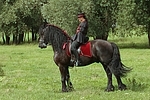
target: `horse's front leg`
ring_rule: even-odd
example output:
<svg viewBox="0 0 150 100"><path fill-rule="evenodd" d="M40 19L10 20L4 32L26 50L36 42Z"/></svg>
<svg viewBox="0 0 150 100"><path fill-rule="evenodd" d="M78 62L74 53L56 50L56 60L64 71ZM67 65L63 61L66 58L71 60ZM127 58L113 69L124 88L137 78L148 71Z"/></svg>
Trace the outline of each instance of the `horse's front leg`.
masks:
<svg viewBox="0 0 150 100"><path fill-rule="evenodd" d="M70 79L70 75L68 67L67 69L67 76L66 77L68 89L71 91L74 90L72 83Z"/></svg>
<svg viewBox="0 0 150 100"><path fill-rule="evenodd" d="M112 74L108 67L105 65L103 65L105 71L107 75L108 80L107 85L107 89L106 87L105 91L110 92L110 91L114 91L114 87L112 83Z"/></svg>
<svg viewBox="0 0 150 100"><path fill-rule="evenodd" d="M59 66L59 68L61 75L62 88L62 92L68 92L66 84L67 72L67 68L63 66Z"/></svg>

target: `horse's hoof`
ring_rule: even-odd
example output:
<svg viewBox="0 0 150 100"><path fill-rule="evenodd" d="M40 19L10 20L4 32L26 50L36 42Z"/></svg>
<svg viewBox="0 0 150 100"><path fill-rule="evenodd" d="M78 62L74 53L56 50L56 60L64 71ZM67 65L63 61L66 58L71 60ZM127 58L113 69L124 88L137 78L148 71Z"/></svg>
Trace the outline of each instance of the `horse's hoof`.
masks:
<svg viewBox="0 0 150 100"><path fill-rule="evenodd" d="M125 84L121 84L123 85L118 86L118 89L122 91L127 89L126 85Z"/></svg>
<svg viewBox="0 0 150 100"><path fill-rule="evenodd" d="M115 90L113 89L105 89L105 92L113 92Z"/></svg>
<svg viewBox="0 0 150 100"><path fill-rule="evenodd" d="M68 92L68 90L66 89L62 89L62 92Z"/></svg>
<svg viewBox="0 0 150 100"><path fill-rule="evenodd" d="M115 91L114 90L114 86L109 86L111 87L108 87L104 90L107 92Z"/></svg>

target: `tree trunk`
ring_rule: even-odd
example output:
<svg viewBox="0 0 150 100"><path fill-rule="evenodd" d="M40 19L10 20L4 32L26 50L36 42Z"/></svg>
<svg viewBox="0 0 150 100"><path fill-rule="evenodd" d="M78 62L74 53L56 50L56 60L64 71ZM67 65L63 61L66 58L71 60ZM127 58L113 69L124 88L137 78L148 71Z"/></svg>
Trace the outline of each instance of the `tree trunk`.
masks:
<svg viewBox="0 0 150 100"><path fill-rule="evenodd" d="M2 36L3 44L7 43L6 42L4 37L4 33L2 33Z"/></svg>
<svg viewBox="0 0 150 100"><path fill-rule="evenodd" d="M20 34L19 35L19 39L18 43L21 44L19 43L23 43L24 35L24 33Z"/></svg>
<svg viewBox="0 0 150 100"><path fill-rule="evenodd" d="M149 21L148 28L148 35L149 47L150 45L150 23Z"/></svg>
<svg viewBox="0 0 150 100"><path fill-rule="evenodd" d="M30 37L29 33L30 35L29 31L27 35L29 36L27 36L28 40L28 44L30 41Z"/></svg>
<svg viewBox="0 0 150 100"><path fill-rule="evenodd" d="M6 35L6 44L9 45L10 43L10 37Z"/></svg>
<svg viewBox="0 0 150 100"><path fill-rule="evenodd" d="M34 31L32 26L32 41L34 41Z"/></svg>
<svg viewBox="0 0 150 100"><path fill-rule="evenodd" d="M32 41L36 41L37 40L36 31L32 26Z"/></svg>
<svg viewBox="0 0 150 100"><path fill-rule="evenodd" d="M148 30L148 35L149 45L150 47L150 21L149 19L148 27L147 32ZM147 5L148 12L149 17L150 15L150 0L149 0L147 4L148 6Z"/></svg>
<svg viewBox="0 0 150 100"><path fill-rule="evenodd" d="M13 34L13 42L14 44L18 44L18 42L17 35Z"/></svg>

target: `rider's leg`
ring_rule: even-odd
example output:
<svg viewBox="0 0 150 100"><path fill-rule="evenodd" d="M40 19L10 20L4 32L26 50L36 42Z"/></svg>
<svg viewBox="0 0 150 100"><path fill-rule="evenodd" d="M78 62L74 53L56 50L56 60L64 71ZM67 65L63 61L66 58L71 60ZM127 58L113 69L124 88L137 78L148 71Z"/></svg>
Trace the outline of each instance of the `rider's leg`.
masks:
<svg viewBox="0 0 150 100"><path fill-rule="evenodd" d="M75 56L76 60L76 66L80 65L81 61L80 62L80 57L77 50L79 48L80 44L79 42L75 41L73 41L71 45L71 53Z"/></svg>

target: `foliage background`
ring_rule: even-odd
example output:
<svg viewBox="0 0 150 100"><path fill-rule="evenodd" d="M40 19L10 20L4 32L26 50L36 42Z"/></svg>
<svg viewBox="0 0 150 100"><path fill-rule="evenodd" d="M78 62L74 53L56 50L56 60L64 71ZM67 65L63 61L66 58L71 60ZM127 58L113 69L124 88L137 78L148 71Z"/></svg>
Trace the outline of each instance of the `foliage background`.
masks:
<svg viewBox="0 0 150 100"><path fill-rule="evenodd" d="M32 37L32 41L37 40L37 35L39 26L41 25L45 18L50 24L55 24L65 30L71 35L74 34L77 24L78 24L77 17L78 12L82 11L86 13L89 23L89 30L88 35L93 37L97 36L97 37L101 38L102 35L107 35L111 33L119 37L136 36L140 36L147 33L148 35L148 39L150 39L150 5L150 0L95 0L83 0L85 1L77 0L24 0L1 0L0 3L0 21L1 19L0 26L0 37L1 35L4 43L5 36L8 36L13 35L13 43L14 41L14 36L16 39L17 42L19 37L19 35L23 33L24 39L23 41L27 41L25 37L26 36L28 35L28 42ZM32 33L31 37L27 34L31 32Z"/></svg>

